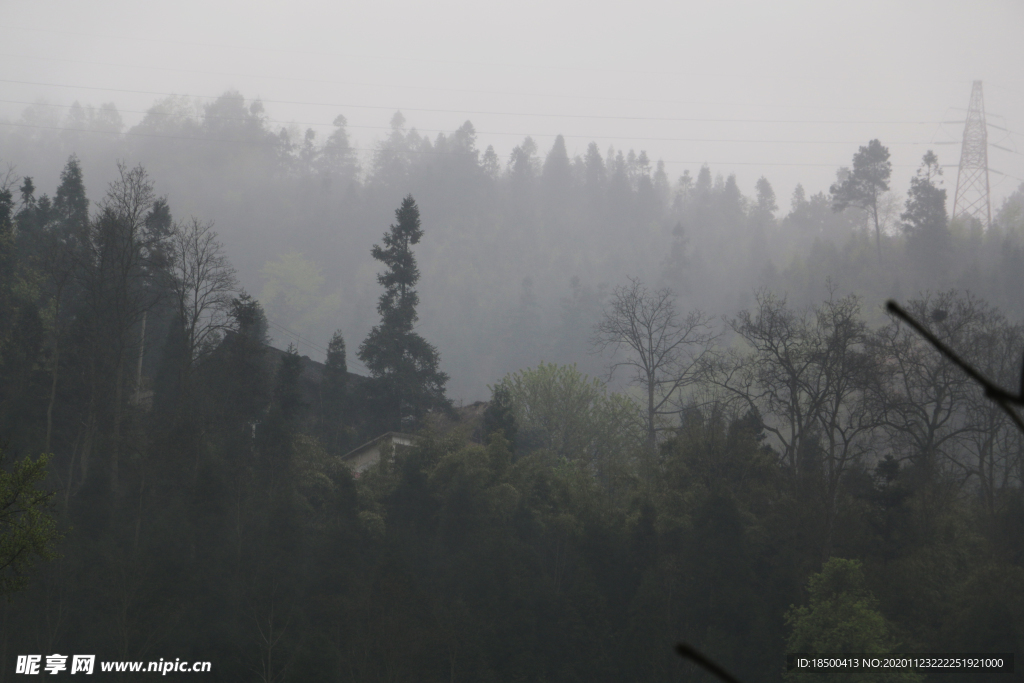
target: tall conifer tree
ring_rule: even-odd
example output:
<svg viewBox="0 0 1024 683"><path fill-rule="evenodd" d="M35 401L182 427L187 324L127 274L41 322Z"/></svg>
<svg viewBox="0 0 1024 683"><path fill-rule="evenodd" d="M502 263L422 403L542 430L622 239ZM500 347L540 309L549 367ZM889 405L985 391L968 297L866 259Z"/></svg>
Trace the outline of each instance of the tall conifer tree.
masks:
<svg viewBox="0 0 1024 683"><path fill-rule="evenodd" d="M418 207L410 194L396 211L397 221L383 237L383 245L373 245L372 256L386 266L386 271L378 275L378 281L385 289L378 302L381 323L373 328L359 348L358 357L371 372L371 381L367 383L368 400L376 412L370 422L378 422L381 429L396 430L410 427L430 409L448 406L443 390L449 376L439 370L439 354L435 348L414 331L417 315L418 296L415 287L420 275L411 249L422 237Z"/></svg>
<svg viewBox="0 0 1024 683"><path fill-rule="evenodd" d="M337 330L329 342L321 386L320 423L323 440L329 452L337 454L347 446L350 430L348 429L349 391L346 355L346 347L341 331Z"/></svg>
<svg viewBox="0 0 1024 683"><path fill-rule="evenodd" d="M892 166L889 160L889 151L875 138L866 146L861 146L853 158L853 170L845 179L832 185L830 189L834 211L839 212L850 206L861 207L873 219L879 263L882 258L880 239L880 225L879 204L882 194L888 191Z"/></svg>

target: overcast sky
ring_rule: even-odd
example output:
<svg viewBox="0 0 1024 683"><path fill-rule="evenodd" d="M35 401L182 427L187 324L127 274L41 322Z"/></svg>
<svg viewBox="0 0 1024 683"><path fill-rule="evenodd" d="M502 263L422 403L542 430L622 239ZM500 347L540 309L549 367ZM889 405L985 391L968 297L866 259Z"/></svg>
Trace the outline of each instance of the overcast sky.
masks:
<svg viewBox="0 0 1024 683"><path fill-rule="evenodd" d="M204 102L230 88L263 100L271 120L327 133L336 114L346 115L355 144L368 149L384 134L394 110L401 109L410 125L430 134L452 131L468 118L477 127L481 150L491 143L503 157L529 133L545 154L557 133L565 134L570 154L583 153L590 140L663 158L672 178L707 161L715 172L735 173L743 191L750 194L759 175L769 177L785 209L795 183L802 182L810 193L827 189L838 166L849 163L858 146L877 136L892 151L895 190L903 191L921 156L931 145L945 165L959 162L959 149L958 142L964 118L973 79L983 79L989 121L1013 133L992 129L989 140L1017 152L990 149L990 167L1009 175L992 174L994 207L1024 180L1024 2L1016 0L977 2L729 2L572 2L557 0L486 3L449 0L426 2L220 2L185 0L172 2L38 0L4 4L0 37L0 113L15 121L26 103L42 100L53 105L116 103L129 126L166 93L185 94ZM957 169L949 168L945 175L951 203Z"/></svg>

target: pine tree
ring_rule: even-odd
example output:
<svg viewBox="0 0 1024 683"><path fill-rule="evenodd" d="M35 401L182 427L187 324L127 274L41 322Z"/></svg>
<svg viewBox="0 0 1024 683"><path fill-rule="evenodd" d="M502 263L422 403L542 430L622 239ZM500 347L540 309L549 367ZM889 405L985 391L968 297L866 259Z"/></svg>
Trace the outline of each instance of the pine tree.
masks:
<svg viewBox="0 0 1024 683"><path fill-rule="evenodd" d="M545 161L542 173L542 183L546 213L552 218L559 221L564 220L567 213L569 196L572 186L572 168L567 152L563 136L559 135Z"/></svg>
<svg viewBox="0 0 1024 683"><path fill-rule="evenodd" d="M346 356L346 346L340 330L337 329L329 343L321 387L321 431L327 451L339 455L348 444L349 429L346 423L349 410L349 392Z"/></svg>
<svg viewBox="0 0 1024 683"><path fill-rule="evenodd" d="M220 394L216 402L224 414L223 418L231 430L236 430L240 433L252 428L261 418L265 411L270 397L270 381L265 360L267 340L267 322L260 303L244 292L232 301L230 313L231 327L221 353L222 359L217 365L213 379L215 391Z"/></svg>
<svg viewBox="0 0 1024 683"><path fill-rule="evenodd" d="M325 400L340 401L346 389L347 375L346 346L341 331L337 329L329 343L325 362L324 377L324 384Z"/></svg>
<svg viewBox="0 0 1024 683"><path fill-rule="evenodd" d="M8 396L8 372L12 371L16 360L12 340L16 332L16 324L18 308L18 300L15 274L18 266L15 249L14 214L14 202L13 195L9 187L0 185L0 407L12 400Z"/></svg>
<svg viewBox="0 0 1024 683"><path fill-rule="evenodd" d="M303 400L299 383L302 372L302 361L294 344L290 344L286 352L282 357L277 373L273 397L273 407L280 412L284 420L290 424L296 420L305 404Z"/></svg>
<svg viewBox="0 0 1024 683"><path fill-rule="evenodd" d="M432 408L444 408L449 405L443 390L449 376L439 370L439 354L435 348L414 331L417 315L418 294L414 288L419 279L419 272L411 249L422 237L418 207L411 195L405 198L396 213L397 221L383 237L383 246L373 245L372 256L386 266L386 271L378 275L378 281L385 289L377 304L382 323L373 328L360 347L358 356L371 372L371 381L367 383L367 401L375 409L371 421L388 430L399 430L414 423Z"/></svg>
<svg viewBox="0 0 1024 683"><path fill-rule="evenodd" d="M14 240L14 225L13 221L14 205L13 195L9 188L0 186L0 350L8 332L7 328L11 319L11 313L10 309L13 278L15 267Z"/></svg>
<svg viewBox="0 0 1024 683"><path fill-rule="evenodd" d="M876 139L870 141L867 146L861 146L853 159L853 170L843 181L833 184L830 189L834 211L839 212L850 206L856 206L866 211L873 220L879 263L881 258L879 204L882 194L890 188L888 184L892 168L888 150Z"/></svg>
<svg viewBox="0 0 1024 683"><path fill-rule="evenodd" d="M948 265L946 257L951 245L946 207L946 190L940 186L942 172L936 156L932 151L928 151L923 157L921 166L911 183L904 211L900 217L903 222L903 227L908 239L908 247L914 260L924 269L941 271Z"/></svg>
<svg viewBox="0 0 1024 683"><path fill-rule="evenodd" d="M61 174L61 180L54 199L54 207L57 219L61 223L58 227L62 241L82 239L88 227L89 219L89 201L86 196L82 171L77 156L70 156Z"/></svg>
<svg viewBox="0 0 1024 683"><path fill-rule="evenodd" d="M775 193L769 181L762 175L756 183L757 198L756 203L756 211L762 219L770 221L778 210Z"/></svg>

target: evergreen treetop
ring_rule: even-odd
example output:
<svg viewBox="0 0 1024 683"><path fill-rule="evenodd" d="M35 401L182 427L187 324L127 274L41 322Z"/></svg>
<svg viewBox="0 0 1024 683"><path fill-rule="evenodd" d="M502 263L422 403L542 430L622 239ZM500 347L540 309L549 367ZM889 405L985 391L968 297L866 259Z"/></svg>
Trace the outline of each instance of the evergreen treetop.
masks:
<svg viewBox="0 0 1024 683"><path fill-rule="evenodd" d="M383 263L387 268L386 272L378 274L378 281L385 289L378 302L378 313L390 323L406 326L410 329L417 319L415 308L418 304L418 295L414 287L420 276L411 248L422 238L419 211L413 198L409 194L396 211L397 224L392 225L390 231L383 236L384 246L374 245L371 251L373 258Z"/></svg>

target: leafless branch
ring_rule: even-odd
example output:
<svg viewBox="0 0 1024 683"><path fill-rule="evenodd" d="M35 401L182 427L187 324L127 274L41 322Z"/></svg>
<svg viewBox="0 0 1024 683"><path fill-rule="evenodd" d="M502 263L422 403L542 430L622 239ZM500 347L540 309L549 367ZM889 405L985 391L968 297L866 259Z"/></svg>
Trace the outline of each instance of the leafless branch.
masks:
<svg viewBox="0 0 1024 683"><path fill-rule="evenodd" d="M890 300L886 305L887 310L892 314L909 325L944 356L983 388L985 396L996 403L1014 423L1020 431L1024 433L1024 421L1011 406L1024 406L1024 371L1022 371L1020 394L1013 394L996 385L974 368L971 364L964 360L922 324L915 319L894 301Z"/></svg>
<svg viewBox="0 0 1024 683"><path fill-rule="evenodd" d="M237 289L235 271L230 265L211 223L204 223L194 217L183 224L175 224L170 239L170 285L184 335L186 350L186 363L189 368L212 338L228 324L227 314L231 299Z"/></svg>
<svg viewBox="0 0 1024 683"><path fill-rule="evenodd" d="M681 389L697 381L703 360L718 337L711 325L711 318L698 310L681 317L675 309L675 296L668 288L650 292L638 278L629 278L630 285L616 287L602 320L594 329L592 344L596 351L626 352L610 365L610 375L620 368L628 368L632 375L631 380L645 389L648 438L652 446L657 432L665 428L658 426L657 417L678 413L679 409L673 403Z"/></svg>

